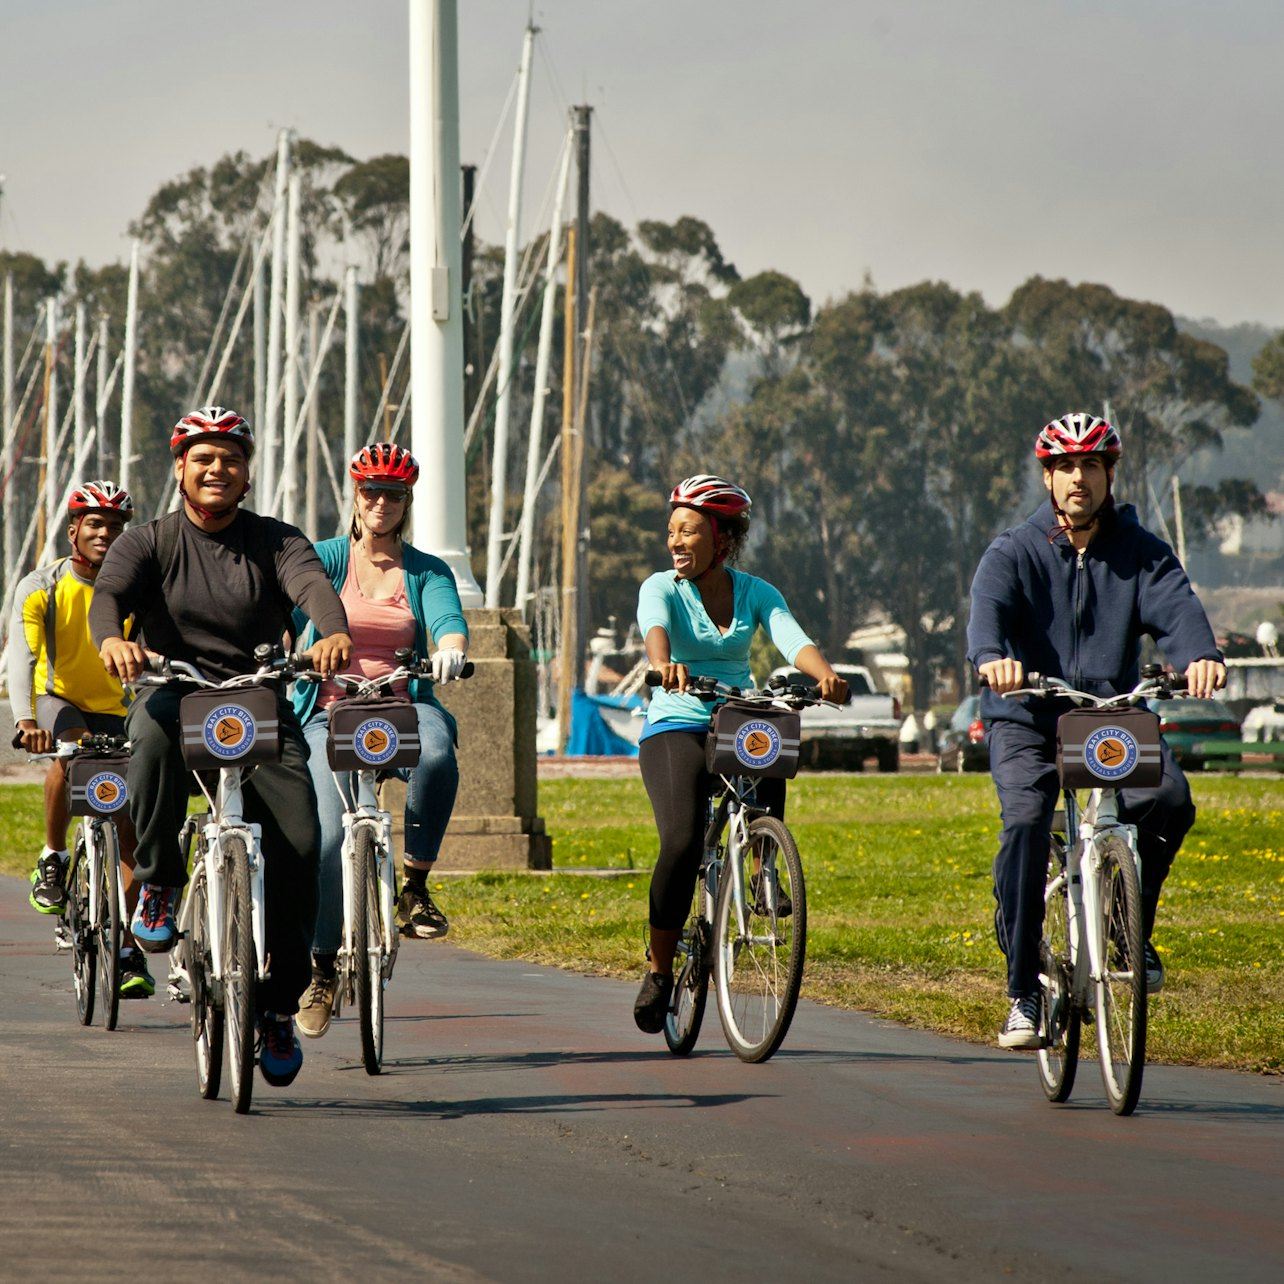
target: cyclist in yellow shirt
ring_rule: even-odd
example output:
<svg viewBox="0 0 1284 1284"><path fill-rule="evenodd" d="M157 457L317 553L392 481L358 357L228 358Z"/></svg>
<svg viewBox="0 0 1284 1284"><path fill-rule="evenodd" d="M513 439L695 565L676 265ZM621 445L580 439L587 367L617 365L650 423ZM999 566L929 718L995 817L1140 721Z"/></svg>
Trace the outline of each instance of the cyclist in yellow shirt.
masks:
<svg viewBox="0 0 1284 1284"><path fill-rule="evenodd" d="M131 496L112 481L94 480L73 488L66 505L71 555L32 571L20 582L15 593L9 633L8 682L12 715L24 749L33 753L52 752L57 741L75 741L87 733L124 734L125 699L119 680L106 672L88 631L88 612L98 571L108 550L134 513ZM67 834L69 825L65 760L53 759L44 784L45 842L32 877L31 904L40 913L62 914L66 907ZM140 951L125 949L119 988L123 997L147 997L155 991ZM129 868L135 844L132 825L124 812L117 816L127 900L131 906L136 897Z"/></svg>

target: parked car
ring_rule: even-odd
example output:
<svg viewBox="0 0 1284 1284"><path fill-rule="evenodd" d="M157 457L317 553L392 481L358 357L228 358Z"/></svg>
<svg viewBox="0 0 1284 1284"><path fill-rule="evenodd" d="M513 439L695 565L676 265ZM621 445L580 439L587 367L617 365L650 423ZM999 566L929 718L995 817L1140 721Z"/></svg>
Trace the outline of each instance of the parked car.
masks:
<svg viewBox="0 0 1284 1284"><path fill-rule="evenodd" d="M874 756L881 772L899 771L901 714L900 702L890 694L876 692L871 672L864 666L836 662L832 668L849 683L849 702L842 707L814 706L801 710L801 765L815 767L829 767L857 771L863 770L864 760ZM782 667L774 670L771 676L782 678L789 684L814 685L814 679L791 667Z"/></svg>
<svg viewBox="0 0 1284 1284"><path fill-rule="evenodd" d="M979 694L967 697L957 706L941 736L937 770L944 772L989 771L989 752L984 725L981 719Z"/></svg>
<svg viewBox="0 0 1284 1284"><path fill-rule="evenodd" d="M1220 699L1205 699L1179 698L1167 700L1150 699L1145 702L1160 717L1160 732L1179 763L1185 768L1197 770L1203 767L1205 760L1198 750L1202 742L1213 741L1237 743L1242 739L1240 722L1230 708ZM1218 760L1230 762L1238 761L1237 754L1222 758Z"/></svg>

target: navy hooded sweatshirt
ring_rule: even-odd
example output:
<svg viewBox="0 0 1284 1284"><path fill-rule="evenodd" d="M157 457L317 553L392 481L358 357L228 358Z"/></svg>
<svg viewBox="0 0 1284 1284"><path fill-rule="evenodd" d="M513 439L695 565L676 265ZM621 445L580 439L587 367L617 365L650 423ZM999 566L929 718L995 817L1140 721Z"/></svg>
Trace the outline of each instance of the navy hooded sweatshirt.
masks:
<svg viewBox="0 0 1284 1284"><path fill-rule="evenodd" d="M1171 547L1139 524L1133 505L1120 505L1102 512L1097 534L1080 555L1057 525L1051 502L1046 502L1022 524L999 535L983 555L972 584L967 658L974 667L1007 656L1021 661L1026 671L1059 677L1076 688L1102 696L1129 691L1138 681L1140 638L1151 635L1177 673L1197 659L1222 659L1205 613ZM1001 698L987 688L982 691L981 714L986 721L1010 720L1054 732L1056 719L1067 707L1063 700L1034 697Z"/></svg>

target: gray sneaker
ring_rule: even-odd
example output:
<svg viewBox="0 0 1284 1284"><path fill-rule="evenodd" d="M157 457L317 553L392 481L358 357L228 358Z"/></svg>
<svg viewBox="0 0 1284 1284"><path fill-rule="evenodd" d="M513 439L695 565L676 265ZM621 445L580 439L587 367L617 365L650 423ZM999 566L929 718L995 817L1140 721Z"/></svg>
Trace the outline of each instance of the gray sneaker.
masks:
<svg viewBox="0 0 1284 1284"><path fill-rule="evenodd" d="M300 1000L299 1010L295 1019L299 1032L308 1038L320 1038L327 1032L330 1026L337 984L335 975L326 976L314 967L310 984Z"/></svg>
<svg viewBox="0 0 1284 1284"><path fill-rule="evenodd" d="M1028 1049L1037 1048L1042 1044L1039 1029L1040 1007L1040 996L1036 994L1012 999L1010 1009L1005 1024L998 1037L998 1046L1008 1049Z"/></svg>
<svg viewBox="0 0 1284 1284"><path fill-rule="evenodd" d="M435 904L426 887L420 888L407 884L403 889L397 903L396 912L396 923L403 935L423 939L436 939L448 935L449 925L446 916Z"/></svg>

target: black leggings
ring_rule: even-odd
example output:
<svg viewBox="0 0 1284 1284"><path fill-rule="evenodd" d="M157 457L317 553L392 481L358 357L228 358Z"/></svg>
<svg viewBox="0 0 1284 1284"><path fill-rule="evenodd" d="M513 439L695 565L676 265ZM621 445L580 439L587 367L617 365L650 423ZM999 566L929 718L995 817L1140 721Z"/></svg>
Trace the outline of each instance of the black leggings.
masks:
<svg viewBox="0 0 1284 1284"><path fill-rule="evenodd" d="M701 859L708 801L719 780L705 769L705 732L662 732L642 740L639 750L640 771L653 809L661 847L650 885L649 926L663 930L679 930L689 916ZM785 811L786 782L782 779L762 779L757 788L757 804L783 820Z"/></svg>

